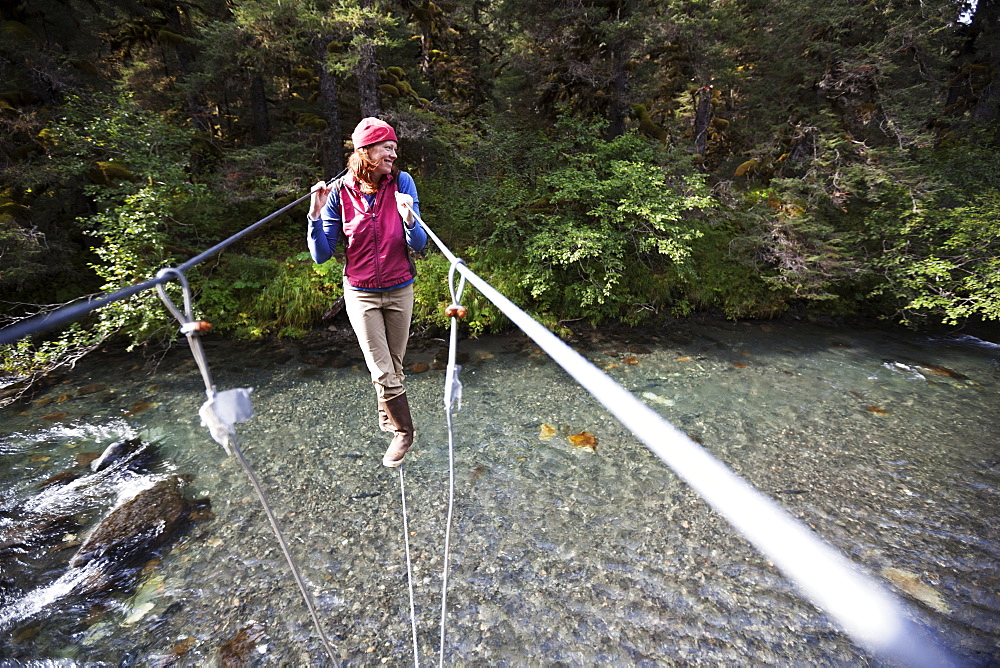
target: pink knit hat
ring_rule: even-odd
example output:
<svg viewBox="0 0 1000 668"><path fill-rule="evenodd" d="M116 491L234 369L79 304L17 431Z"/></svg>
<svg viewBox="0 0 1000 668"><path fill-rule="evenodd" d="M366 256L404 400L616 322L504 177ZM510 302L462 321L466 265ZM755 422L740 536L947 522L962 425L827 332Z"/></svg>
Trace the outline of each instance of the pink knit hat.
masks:
<svg viewBox="0 0 1000 668"><path fill-rule="evenodd" d="M398 141L394 129L387 123L377 118L369 117L361 120L355 129L352 134L352 139L355 149L367 146L384 141Z"/></svg>

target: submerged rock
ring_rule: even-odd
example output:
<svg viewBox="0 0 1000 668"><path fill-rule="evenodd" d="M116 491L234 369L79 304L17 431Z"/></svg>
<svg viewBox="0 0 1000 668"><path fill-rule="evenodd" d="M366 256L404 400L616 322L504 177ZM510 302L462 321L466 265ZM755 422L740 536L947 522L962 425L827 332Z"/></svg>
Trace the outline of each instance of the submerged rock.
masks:
<svg viewBox="0 0 1000 668"><path fill-rule="evenodd" d="M960 380L969 380L969 377L959 372L944 366L934 364L918 362L917 367L922 371L929 374L943 376Z"/></svg>
<svg viewBox="0 0 1000 668"><path fill-rule="evenodd" d="M52 476L38 485L40 489L56 485L65 485L70 483L79 478L81 474L75 471L64 471L60 473Z"/></svg>
<svg viewBox="0 0 1000 668"><path fill-rule="evenodd" d="M116 466L136 472L149 472L158 461L158 454L156 448L138 438L132 438L118 441L106 447L102 454L90 462L90 467L93 472L101 472Z"/></svg>
<svg viewBox="0 0 1000 668"><path fill-rule="evenodd" d="M100 604L100 597L114 592L123 593L133 590L142 565L177 537L189 522L212 518L207 500L187 500L181 493L186 476L165 477L159 470L157 447L140 439L124 439L109 446L90 465L90 471L71 470L42 481L37 492L0 512L0 561L18 562L18 568L0 568L0 630L12 628L34 617L58 613L65 600L69 605ZM128 500L102 512L112 498ZM51 575L63 571L54 581ZM82 535L86 525L92 527Z"/></svg>
<svg viewBox="0 0 1000 668"><path fill-rule="evenodd" d="M917 574L901 569L893 567L887 567L882 570L882 575L890 582L904 592L918 601L938 612L945 615L951 614L951 609L941 594L936 590L925 584Z"/></svg>
<svg viewBox="0 0 1000 668"><path fill-rule="evenodd" d="M71 514L53 513L33 514L28 522L12 521L0 530L0 556L5 558L14 554L27 554L32 550L50 544L60 536L79 529L76 517Z"/></svg>
<svg viewBox="0 0 1000 668"><path fill-rule="evenodd" d="M136 438L119 441L108 446L101 455L76 460L76 465L89 463L91 471L85 474L70 469L52 476L38 484L40 492L1 512L0 519L4 520L0 526L0 556L15 553L27 553L36 548L51 549L64 547L59 542L64 534L77 532L98 510L94 504L108 494L118 478L117 473L124 471L141 474L149 474L159 459L155 447Z"/></svg>
<svg viewBox="0 0 1000 668"><path fill-rule="evenodd" d="M181 494L179 477L172 476L139 493L127 502L110 512L88 535L75 555L70 560L70 567L82 567L95 558L112 557L124 563L133 561L170 541L187 518L191 510L191 504Z"/></svg>

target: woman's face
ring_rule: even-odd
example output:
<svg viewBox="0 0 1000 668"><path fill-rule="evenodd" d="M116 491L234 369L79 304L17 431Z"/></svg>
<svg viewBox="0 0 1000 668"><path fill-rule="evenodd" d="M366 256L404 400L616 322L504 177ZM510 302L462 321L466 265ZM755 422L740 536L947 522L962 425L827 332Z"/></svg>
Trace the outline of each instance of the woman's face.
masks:
<svg viewBox="0 0 1000 668"><path fill-rule="evenodd" d="M369 161L376 165L375 174L379 176L387 175L391 173L392 167L397 157L397 143L394 141L385 141L366 147L367 154Z"/></svg>

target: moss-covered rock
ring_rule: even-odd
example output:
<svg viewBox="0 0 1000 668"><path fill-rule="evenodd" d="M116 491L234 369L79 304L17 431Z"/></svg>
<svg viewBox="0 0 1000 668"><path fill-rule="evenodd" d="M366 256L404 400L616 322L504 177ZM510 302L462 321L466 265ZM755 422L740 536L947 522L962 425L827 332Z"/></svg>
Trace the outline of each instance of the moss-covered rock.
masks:
<svg viewBox="0 0 1000 668"><path fill-rule="evenodd" d="M190 39L182 35L175 32L163 29L157 32L157 40L163 44L176 46L190 43Z"/></svg>
<svg viewBox="0 0 1000 668"><path fill-rule="evenodd" d="M140 179L125 165L121 163L108 161L96 161L88 171L88 177L95 183L103 185L110 185L124 181L136 182Z"/></svg>
<svg viewBox="0 0 1000 668"><path fill-rule="evenodd" d="M661 127L654 123L650 117L647 107L642 104L634 104L632 108L633 113L639 124L639 130L641 133L656 139L666 145L668 138L668 133Z"/></svg>

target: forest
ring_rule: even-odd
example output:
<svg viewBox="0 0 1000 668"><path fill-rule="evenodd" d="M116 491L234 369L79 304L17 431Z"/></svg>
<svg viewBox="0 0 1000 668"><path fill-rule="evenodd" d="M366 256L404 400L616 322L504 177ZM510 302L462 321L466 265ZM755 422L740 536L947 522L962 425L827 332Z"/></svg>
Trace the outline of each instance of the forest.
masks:
<svg viewBox="0 0 1000 668"><path fill-rule="evenodd" d="M151 278L295 200L343 168L357 120L374 115L395 125L404 169L415 176L424 220L472 269L553 330L565 335L576 323L642 325L708 311L732 319L821 314L827 317L872 317L916 327L1000 321L1000 3L994 0L554 0L80 0L0 0L0 323L5 325ZM299 337L324 323L341 292L339 258L317 266L306 253L304 203L189 273L196 308L220 335L237 338ZM63 365L112 340L136 347L175 339L177 327L151 289L102 309L66 328L3 347L0 363L8 373L38 373ZM431 247L419 258L414 327L432 329L446 324L448 262ZM464 325L470 334L503 330L508 324L490 304L473 293Z"/></svg>

